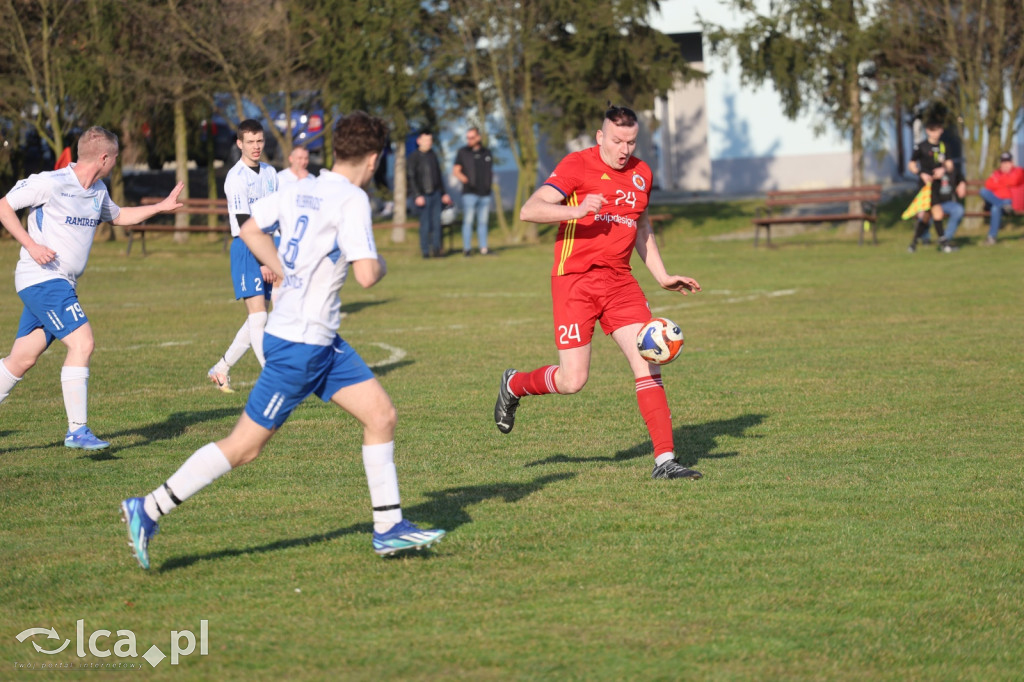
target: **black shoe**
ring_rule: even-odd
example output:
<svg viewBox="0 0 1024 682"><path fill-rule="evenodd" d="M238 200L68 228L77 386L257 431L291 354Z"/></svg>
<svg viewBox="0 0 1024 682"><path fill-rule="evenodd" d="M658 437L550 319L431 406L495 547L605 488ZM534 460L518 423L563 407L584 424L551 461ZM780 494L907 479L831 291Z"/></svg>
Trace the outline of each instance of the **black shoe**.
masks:
<svg viewBox="0 0 1024 682"><path fill-rule="evenodd" d="M947 253L951 253L959 250L959 247L954 246L951 242L944 241L939 244L938 249L940 252Z"/></svg>
<svg viewBox="0 0 1024 682"><path fill-rule="evenodd" d="M911 243L907 249L909 253L915 253L917 248L915 243Z"/></svg>
<svg viewBox="0 0 1024 682"><path fill-rule="evenodd" d="M464 257L470 257L472 254L471 250L464 250L463 253Z"/></svg>
<svg viewBox="0 0 1024 682"><path fill-rule="evenodd" d="M654 467L652 475L652 479L674 479L679 478L695 480L702 478L702 474L698 471L684 467L674 458L666 461L662 464Z"/></svg>
<svg viewBox="0 0 1024 682"><path fill-rule="evenodd" d="M424 259L428 259L432 256L428 253L423 253L422 256Z"/></svg>
<svg viewBox="0 0 1024 682"><path fill-rule="evenodd" d="M494 416L495 422L499 430L503 433L509 433L513 428L515 420L515 415L520 399L512 394L508 387L508 383L511 376L518 372L514 369L506 369L502 376L498 397L494 409Z"/></svg>

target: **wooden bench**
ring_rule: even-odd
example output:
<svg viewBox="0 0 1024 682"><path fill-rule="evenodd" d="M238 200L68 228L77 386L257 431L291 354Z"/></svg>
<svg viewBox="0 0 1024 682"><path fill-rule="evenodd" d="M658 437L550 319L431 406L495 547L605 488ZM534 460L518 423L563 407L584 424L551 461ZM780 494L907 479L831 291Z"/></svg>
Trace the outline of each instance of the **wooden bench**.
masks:
<svg viewBox="0 0 1024 682"><path fill-rule="evenodd" d="M126 256L130 253L136 233L140 235L141 246L143 255L147 255L145 236L147 232L184 232L191 233L224 234L224 249L226 250L231 238L230 225L226 223L212 226L208 225L195 225L179 226L162 223L145 223L124 228L128 239L126 251ZM179 214L183 213L189 215L215 215L227 217L228 212L226 199L214 198L189 198L180 200L183 206L173 211L157 215ZM153 205L162 202L165 197L145 197L140 200L140 205Z"/></svg>
<svg viewBox="0 0 1024 682"><path fill-rule="evenodd" d="M770 246L771 225L857 221L866 223L872 234L873 242L877 245L877 206L881 199L881 184L860 186L828 188L808 190L776 190L767 192L764 204L756 208L753 220L754 230L754 247L758 246L760 230L765 229L766 245ZM849 212L848 203L860 202L861 212ZM830 213L823 210L830 205L842 205L841 209ZM859 230L859 244L863 245L863 230Z"/></svg>

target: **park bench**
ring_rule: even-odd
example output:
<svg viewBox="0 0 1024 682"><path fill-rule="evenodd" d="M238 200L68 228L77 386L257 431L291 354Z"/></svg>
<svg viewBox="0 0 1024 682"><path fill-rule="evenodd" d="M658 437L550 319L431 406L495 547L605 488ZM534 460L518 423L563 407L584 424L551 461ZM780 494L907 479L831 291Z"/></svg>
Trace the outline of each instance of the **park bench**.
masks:
<svg viewBox="0 0 1024 682"><path fill-rule="evenodd" d="M231 237L230 226L225 219L224 224L211 225L195 225L179 226L163 223L144 223L124 228L128 239L126 251L126 256L130 253L136 233L140 238L143 256L147 254L145 237L147 232L179 232L217 234L224 234L224 249L226 250ZM214 215L227 217L228 213L226 199L189 198L179 199L184 206L162 215L183 213L189 215ZM145 197L140 200L140 205L152 205L162 202L165 197Z"/></svg>
<svg viewBox="0 0 1024 682"><path fill-rule="evenodd" d="M770 246L771 226L781 224L795 224L831 222L835 223L855 221L864 223L865 229L859 231L859 244L863 245L863 235L867 228L871 230L873 241L877 245L877 206L881 199L881 184L804 190L774 190L766 193L764 204L756 208L753 220L754 230L754 247L758 246L760 230L764 229L766 236L766 245ZM849 211L849 204L855 201L860 202L861 211Z"/></svg>

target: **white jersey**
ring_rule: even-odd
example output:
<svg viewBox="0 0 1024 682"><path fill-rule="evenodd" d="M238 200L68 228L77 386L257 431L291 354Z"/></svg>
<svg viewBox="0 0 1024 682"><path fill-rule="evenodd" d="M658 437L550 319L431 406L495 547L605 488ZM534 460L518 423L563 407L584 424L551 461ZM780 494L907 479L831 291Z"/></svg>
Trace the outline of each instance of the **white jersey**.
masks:
<svg viewBox="0 0 1024 682"><path fill-rule="evenodd" d="M14 210L31 207L28 222L28 235L38 244L47 246L57 254L53 261L45 265L37 264L27 250L22 247L15 273L16 291L53 279L63 279L75 286L78 278L85 269L97 227L101 223L115 220L120 213L120 207L113 203L103 182L98 180L89 188L83 188L73 170L74 164L61 169L34 174L16 184L5 197Z"/></svg>
<svg viewBox="0 0 1024 682"><path fill-rule="evenodd" d="M276 300L265 329L266 333L291 342L318 345L332 345L340 322L341 302L338 293L345 281L350 262L366 259L377 259L368 194L341 175L324 168L315 180L306 179L256 202L252 207L252 217L266 233L279 223L281 237L278 251L284 271L284 279L274 284Z"/></svg>
<svg viewBox="0 0 1024 682"><path fill-rule="evenodd" d="M276 192L278 188L277 171L268 164L260 162L258 171L249 168L241 158L231 169L228 173L225 180L225 193L229 215L229 222L232 236L237 237L241 227L237 222L236 216L240 214L245 215L251 215L251 205L257 200Z"/></svg>
<svg viewBox="0 0 1024 682"><path fill-rule="evenodd" d="M302 180L311 180L316 178L312 174L308 174L303 178L300 179L290 168L286 168L277 172L278 181L278 189L284 188L286 185L301 181Z"/></svg>

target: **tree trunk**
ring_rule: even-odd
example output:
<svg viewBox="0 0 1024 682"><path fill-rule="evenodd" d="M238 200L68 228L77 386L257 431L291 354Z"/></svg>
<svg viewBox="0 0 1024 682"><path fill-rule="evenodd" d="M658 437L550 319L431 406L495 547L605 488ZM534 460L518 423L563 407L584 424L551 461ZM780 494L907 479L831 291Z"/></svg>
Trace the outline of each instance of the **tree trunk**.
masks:
<svg viewBox="0 0 1024 682"><path fill-rule="evenodd" d="M401 223L407 221L407 188L406 165L406 151L404 137L395 143L395 155L393 180L394 188L394 223ZM397 243L406 241L406 229L397 227L392 230L392 241Z"/></svg>
<svg viewBox="0 0 1024 682"><path fill-rule="evenodd" d="M863 129L862 112L858 76L855 64L847 75L848 79L848 93L850 112L851 142L851 174L853 186L860 186L864 185L863 160L864 153L863 144ZM862 209L862 203L858 201L850 201L849 208L849 213L860 213ZM863 229L864 225L859 221L852 221L849 232Z"/></svg>
<svg viewBox="0 0 1024 682"><path fill-rule="evenodd" d="M178 197L182 200L189 198L188 177L187 128L185 113L184 102L180 95L175 100L173 106L176 171L175 170L176 183L184 183L184 189ZM174 216L176 227L189 226L189 216L185 213L179 213ZM175 232L173 238L176 243L185 243L188 239L188 231Z"/></svg>

